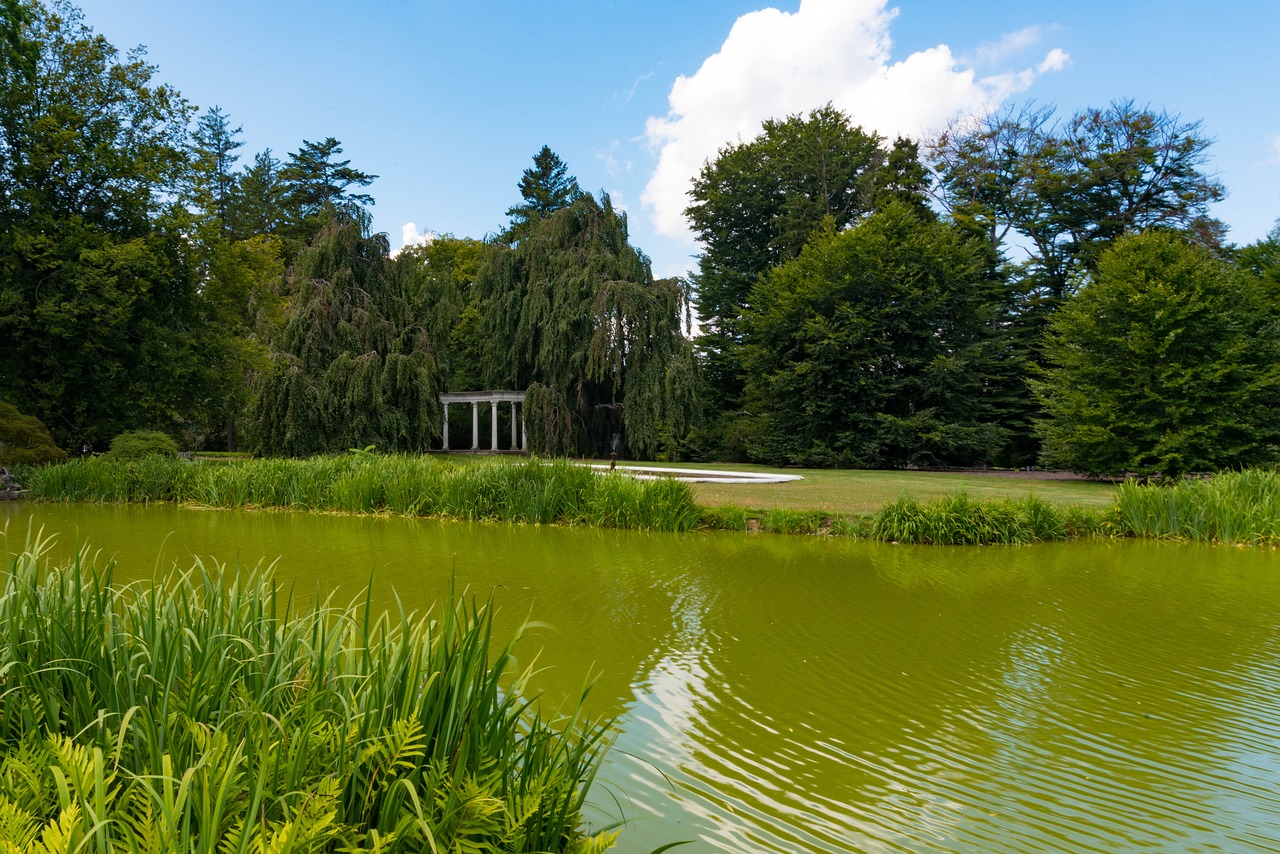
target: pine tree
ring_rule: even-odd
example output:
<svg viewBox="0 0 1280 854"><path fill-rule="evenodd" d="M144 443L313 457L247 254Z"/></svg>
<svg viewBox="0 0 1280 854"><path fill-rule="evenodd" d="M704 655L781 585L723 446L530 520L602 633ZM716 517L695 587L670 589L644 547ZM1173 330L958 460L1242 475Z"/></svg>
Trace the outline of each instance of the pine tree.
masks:
<svg viewBox="0 0 1280 854"><path fill-rule="evenodd" d="M519 239L533 220L540 219L568 206L584 195L575 177L569 174L567 165L545 144L534 157L534 167L525 170L519 183L523 203L512 207L506 213L512 220L506 235L511 241Z"/></svg>
<svg viewBox="0 0 1280 854"><path fill-rule="evenodd" d="M200 117L193 135L196 146L195 151L198 177L197 190L209 214L216 217L224 235L229 232L228 217L236 179L234 171L235 164L239 157L235 152L245 144L237 138L243 132L241 127L232 128L228 118L216 104Z"/></svg>

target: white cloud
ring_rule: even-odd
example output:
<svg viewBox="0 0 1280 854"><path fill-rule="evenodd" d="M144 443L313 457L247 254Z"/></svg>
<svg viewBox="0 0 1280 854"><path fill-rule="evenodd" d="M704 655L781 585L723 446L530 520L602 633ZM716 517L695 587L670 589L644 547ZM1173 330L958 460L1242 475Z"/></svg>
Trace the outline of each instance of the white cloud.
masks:
<svg viewBox="0 0 1280 854"><path fill-rule="evenodd" d="M1277 135L1271 139L1268 162L1274 164L1280 164L1280 135Z"/></svg>
<svg viewBox="0 0 1280 854"><path fill-rule="evenodd" d="M610 177L616 178L620 175L631 172L634 163L629 159L619 159L618 155L622 149L622 141L614 138L606 150L597 151L596 157L605 167Z"/></svg>
<svg viewBox="0 0 1280 854"><path fill-rule="evenodd" d="M694 75L677 77L669 94L669 114L646 120L646 138L659 159L641 198L658 233L692 242L683 213L691 180L722 146L755 137L764 119L801 113L829 102L848 113L856 123L890 138L898 134L920 137L957 115L990 111L1005 99L1030 87L1038 73L1065 61L1066 54L1054 49L1038 67L978 77L971 66L960 61L946 44L919 51L897 62L891 61L890 26L898 10L887 8L887 0L802 0L796 13L765 9L739 17L718 52L706 59ZM1031 45L1039 38L1039 29L1028 28L1005 37L987 50L990 55Z"/></svg>
<svg viewBox="0 0 1280 854"><path fill-rule="evenodd" d="M986 42L979 46L976 51L975 64L992 65L1008 60L1035 45L1041 40L1041 28L1037 26L1029 26L1005 35L996 42Z"/></svg>
<svg viewBox="0 0 1280 854"><path fill-rule="evenodd" d="M403 248L407 248L415 245L428 245L436 239L439 235L433 231L427 230L419 233L415 222L407 222L402 227L402 238Z"/></svg>
<svg viewBox="0 0 1280 854"><path fill-rule="evenodd" d="M1070 55L1065 51L1059 48L1053 48L1048 52L1043 60L1037 67L1037 71L1041 73L1057 72L1063 70L1070 65Z"/></svg>

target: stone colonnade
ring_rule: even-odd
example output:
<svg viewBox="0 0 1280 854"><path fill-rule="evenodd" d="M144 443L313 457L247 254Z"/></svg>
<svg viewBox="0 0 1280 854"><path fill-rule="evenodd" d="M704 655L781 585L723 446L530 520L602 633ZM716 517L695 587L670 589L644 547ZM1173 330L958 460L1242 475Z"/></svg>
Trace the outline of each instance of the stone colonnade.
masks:
<svg viewBox="0 0 1280 854"><path fill-rule="evenodd" d="M486 391L443 393L438 396L444 410L443 415L442 450L450 451L449 422L449 407L451 403L463 404L470 403L472 411L471 451L479 451L479 405L486 402L489 406L491 421L491 452L498 452L498 403L510 403L511 451L528 451L528 440L523 415L525 391ZM519 430L517 434L517 404L520 409Z"/></svg>

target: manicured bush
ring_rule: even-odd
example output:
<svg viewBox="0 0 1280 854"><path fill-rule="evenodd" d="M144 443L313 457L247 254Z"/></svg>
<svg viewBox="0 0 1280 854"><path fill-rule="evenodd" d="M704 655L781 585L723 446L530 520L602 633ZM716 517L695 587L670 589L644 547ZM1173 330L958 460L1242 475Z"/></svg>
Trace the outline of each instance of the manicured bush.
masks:
<svg viewBox="0 0 1280 854"><path fill-rule="evenodd" d="M173 438L157 431L138 430L122 433L112 439L109 452L105 456L117 460L139 459L148 456L156 455L174 457L180 452L178 446Z"/></svg>
<svg viewBox="0 0 1280 854"><path fill-rule="evenodd" d="M57 447L48 430L36 417L22 414L14 405L0 402L0 465L7 467L18 465L32 465L61 462L67 459L66 452Z"/></svg>

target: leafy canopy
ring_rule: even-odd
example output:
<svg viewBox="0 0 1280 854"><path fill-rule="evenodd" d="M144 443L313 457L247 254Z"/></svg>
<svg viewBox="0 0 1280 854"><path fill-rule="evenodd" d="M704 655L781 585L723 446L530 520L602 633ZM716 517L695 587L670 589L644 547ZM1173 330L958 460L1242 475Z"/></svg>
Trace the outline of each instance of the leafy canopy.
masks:
<svg viewBox="0 0 1280 854"><path fill-rule="evenodd" d="M484 378L488 387L530 389L527 423L531 448L539 452L608 454L616 434L635 455L652 456L686 430L692 404L693 364L691 347L681 331L686 296L679 280L654 280L648 259L629 244L626 217L614 209L607 195L601 202L585 194L567 207L529 223L528 231L516 245L493 244L479 269L475 285L481 340L488 344Z"/></svg>
<svg viewBox="0 0 1280 854"><path fill-rule="evenodd" d="M799 256L764 275L752 292L746 327L747 408L754 420L749 447L752 458L776 464L874 466L979 464L991 460L1003 441L983 379L991 373L993 321L1001 292L999 283L990 280L983 252L956 229L898 201L894 201L852 229L837 231L833 222L813 237Z"/></svg>
<svg viewBox="0 0 1280 854"><path fill-rule="evenodd" d="M1269 463L1280 458L1280 314L1275 289L1172 232L1155 231L1122 238L1099 257L1097 278L1068 300L1051 320L1046 348L1048 367L1032 385L1046 415L1037 427L1044 443L1044 464L1097 474L1174 475Z"/></svg>

